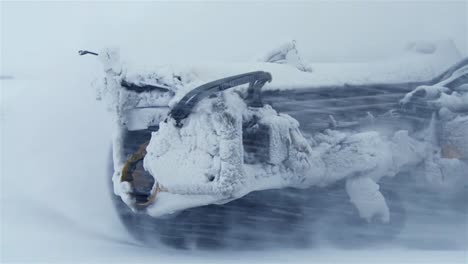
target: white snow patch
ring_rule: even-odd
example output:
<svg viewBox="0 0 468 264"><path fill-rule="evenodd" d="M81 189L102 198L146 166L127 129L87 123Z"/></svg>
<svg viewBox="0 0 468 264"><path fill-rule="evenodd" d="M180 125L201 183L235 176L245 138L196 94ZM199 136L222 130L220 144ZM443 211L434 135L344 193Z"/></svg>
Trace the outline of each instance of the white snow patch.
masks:
<svg viewBox="0 0 468 264"><path fill-rule="evenodd" d="M346 184L346 190L350 198L350 201L355 205L359 212L360 216L370 222L376 217L380 218L381 222L388 223L390 220L390 214L389 209L386 203L385 199L379 190L379 185L374 182L370 177L364 176L358 176L347 179Z"/></svg>
<svg viewBox="0 0 468 264"><path fill-rule="evenodd" d="M220 195L220 193L231 193L241 182L243 177L242 166L243 153L242 144L242 111L235 111L235 107L230 107L222 102L222 98L217 98L213 100L204 100L197 105L197 111L186 120L180 130L172 119L161 123L158 131L153 133L150 143L147 148L147 154L144 161L145 168L153 175L158 183L173 193L182 194L203 194ZM233 104L245 104L239 97ZM235 101L236 96L230 99Z"/></svg>

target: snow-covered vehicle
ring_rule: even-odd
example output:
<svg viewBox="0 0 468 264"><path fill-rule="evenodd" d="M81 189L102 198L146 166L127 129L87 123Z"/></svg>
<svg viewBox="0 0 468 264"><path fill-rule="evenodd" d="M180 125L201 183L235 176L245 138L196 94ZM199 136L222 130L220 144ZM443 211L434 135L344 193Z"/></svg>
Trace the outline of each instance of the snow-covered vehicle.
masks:
<svg viewBox="0 0 468 264"><path fill-rule="evenodd" d="M124 224L135 237L148 243L164 243L179 248L260 248L274 246L306 247L313 243L318 229L334 244L351 246L391 239L402 229L406 215L405 199L412 200L419 190L421 179L439 188L446 189L458 196L467 197L468 139L468 59L462 60L446 70L415 75L390 77L396 70L383 64L378 74L366 68L363 79L340 80L335 74L321 80L312 66L302 62L293 41L253 63L229 65L206 65L176 69L166 67L132 73L120 64L118 51L105 50L99 54L105 68L105 76L98 89L98 97L105 101L115 117L115 130L110 171L115 203Z"/></svg>

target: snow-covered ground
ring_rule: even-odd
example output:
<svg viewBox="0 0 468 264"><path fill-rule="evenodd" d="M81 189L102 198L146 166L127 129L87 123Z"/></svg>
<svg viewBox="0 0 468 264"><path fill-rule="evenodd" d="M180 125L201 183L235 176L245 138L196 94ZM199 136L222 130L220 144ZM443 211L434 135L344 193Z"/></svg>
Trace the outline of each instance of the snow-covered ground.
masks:
<svg viewBox="0 0 468 264"><path fill-rule="evenodd" d="M160 4L99 3L79 4L15 4L2 2L1 76L14 76L1 79L0 149L1 197L1 230L0 252L1 262L75 262L98 263L106 262L219 263L220 258L227 263L251 262L270 263L464 263L468 261L467 250L408 250L398 243L355 251L339 250L323 246L306 250L279 250L264 252L209 252L177 251L165 248L150 248L132 239L121 224L110 198L111 193L106 172L112 128L111 119L104 106L95 100L96 94L90 84L101 68L94 58L76 56L76 50L84 48L97 49L108 44L122 46L123 52L131 60L138 61L159 58L161 63L171 62L171 58L180 63L184 61L184 56L189 60L245 61L258 51L293 35L304 36L313 31L316 37L298 41L309 60L320 57L335 61L362 58L366 61L379 59L398 54L403 43L410 39L451 37L462 54L466 56L466 3L396 4L387 6L371 4L317 4L315 8L334 16L312 20L310 28L303 25L303 20L309 17L307 12L299 12L306 8L316 15L313 6L289 6L283 3L266 7L256 3L256 9L267 8L264 13L241 4L210 4L198 11L186 11L198 5L187 4L182 13L180 5ZM327 64L311 64L312 72L328 80L334 76L345 82L353 71L366 72L362 63L341 65ZM276 28L277 32L260 37L258 30L243 37L248 25L258 21L258 27L265 27L274 22L279 15L290 18ZM405 234L421 234L422 239L431 239L431 230L425 230L423 225L412 222ZM342 18L327 27L329 20L346 14L347 8L354 12L355 22ZM226 23L223 28L212 26L212 20L200 20L200 12L206 16L211 15L214 21ZM358 43L347 46L345 40L353 37L345 32L353 27ZM245 22L230 23L231 15L245 12ZM388 34L401 32L401 38L390 44ZM396 14L405 17L391 26L386 25ZM438 231L454 232L450 226L440 223ZM433 21L430 12L436 10L444 19ZM219 35L217 44L206 44L215 33ZM233 31L238 33L237 39L229 41ZM414 20L406 16L412 14L420 19ZM345 49L350 57L340 56ZM467 226L457 231L468 233ZM182 23L182 17L193 22ZM375 37L375 46L368 44ZM340 66L350 70L337 70ZM327 47L326 42L334 42Z"/></svg>

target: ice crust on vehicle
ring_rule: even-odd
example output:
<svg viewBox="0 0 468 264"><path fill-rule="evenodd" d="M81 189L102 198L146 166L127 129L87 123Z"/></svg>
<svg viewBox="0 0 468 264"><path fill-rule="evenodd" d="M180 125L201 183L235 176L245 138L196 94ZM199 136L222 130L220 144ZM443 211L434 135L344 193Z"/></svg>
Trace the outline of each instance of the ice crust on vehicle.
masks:
<svg viewBox="0 0 468 264"><path fill-rule="evenodd" d="M184 195L189 195L193 201L198 199L202 205L206 203L223 203L243 196L251 191L274 188L279 188L292 185L300 187L304 179L295 176L311 169L311 165L320 160L311 158L311 151L298 129L298 122L286 115L281 115L268 106L261 108L248 108L237 93L222 93L217 98L204 100L196 107L196 111L185 120L181 128L172 120L160 123L160 129L153 133L151 141L147 148L148 153L144 161L145 168L154 176L155 180L171 194ZM271 158L268 164L244 164L244 152L242 138L242 123L253 118L258 119L258 123L269 128L272 136L269 145ZM170 212L165 211L155 204L146 210L152 215L157 216ZM168 196L176 208L186 209L190 204L176 204L175 196ZM205 199L207 195L211 195L212 199Z"/></svg>
<svg viewBox="0 0 468 264"><path fill-rule="evenodd" d="M262 108L248 108L237 93L224 93L215 98L204 100L179 128L174 121L162 122L158 131L153 133L144 162L146 168L167 193L147 209L148 214L158 217L179 210L211 203L224 203L241 197L253 191L288 187L305 188L312 186L326 186L341 180L347 180L346 190L362 217L370 221L376 216L383 221L389 221L388 209L384 198L378 189L377 183L383 176L393 176L406 167L420 163L424 157L424 144L409 137L406 131L398 131L391 139L372 131L354 134L350 134L334 131L327 131L312 138L312 142L306 139L300 131L298 122L288 115L279 114L267 104ZM245 163L242 139L242 123L255 117L260 125L269 127L270 142L268 162ZM161 203L173 205L160 207L158 203L162 199L170 199ZM190 203L185 202L190 196ZM184 198L178 199L182 194Z"/></svg>
<svg viewBox="0 0 468 264"><path fill-rule="evenodd" d="M126 93L119 91L121 99L120 103L131 103L140 107L152 105L173 105L189 91L202 84L229 76L241 73L261 70L271 73L274 77L272 82L265 85L264 90L284 90L332 86L390 83L396 83L426 81L442 73L448 68L463 59L452 41L444 40L433 43L423 43L417 42L412 44L397 56L372 62L346 63L309 63L299 54L296 59L291 61L285 60L291 54L298 54L295 42L288 43L268 53L254 62L240 63L213 63L207 64L202 62L195 65L161 65L138 67L121 66L117 52L112 50L104 50L100 54L106 69L113 72L118 81L125 80L138 84L152 84L167 87L172 93L153 92L137 95L133 92ZM105 97L109 93L116 93L105 89L110 84L105 84L102 88L98 88L100 97ZM313 72L303 71L304 67L313 69ZM119 102L109 103L112 107Z"/></svg>
<svg viewBox="0 0 468 264"><path fill-rule="evenodd" d="M117 53L111 51L101 52L106 71L104 83L98 91L98 96L107 102L109 109L115 113L114 156L114 193L121 196L123 201L130 206L134 203L128 183L120 183L120 172L126 157L119 156L124 129L139 129L153 125L159 125L159 131L153 134L144 166L167 191L159 193L158 202L147 208L147 213L153 216L159 216L192 207L215 203L225 203L256 190L288 187L305 188L315 185L326 186L341 180L346 180L346 190L362 217L370 221L376 217L388 222L388 207L377 185L381 177L394 175L403 170L422 163L428 179L439 185L445 185L444 171L458 176L451 182L459 182L467 163L441 156L442 151L434 144L412 138L406 131L398 131L393 135L383 135L373 131L350 133L328 130L320 134L303 136L300 131L298 122L289 116L280 114L267 105L260 109L253 110L248 108L236 92L226 92L217 97L201 101L180 130L171 120L163 122L164 113L190 90L208 81L229 75L259 69L271 72L275 78L264 89L296 89L353 83L357 84L427 80L445 69L459 59L450 44L414 49L410 48L404 59L395 59L375 64L344 65L334 68L314 67L314 73L303 72L287 64L261 63L205 66L173 68L163 67L158 70L133 72L120 66ZM242 121L253 117L258 118L258 123L269 127L271 133L269 162L244 164L242 144ZM168 90L139 93L123 89L120 84L122 79L143 85L150 83L167 86ZM426 94L446 95L450 100L464 100L466 87L462 85L449 94L445 88L433 88ZM457 120L449 106L457 105L450 102L445 105L441 104L441 112L445 111L450 120ZM157 115L151 111L131 112L143 107L161 107ZM407 69L418 70L418 74L411 72L405 77ZM465 74L462 69L455 74ZM460 106L466 106L465 102L461 101ZM340 67L340 74L334 71ZM436 153L429 156L425 153Z"/></svg>
<svg viewBox="0 0 468 264"><path fill-rule="evenodd" d="M385 83L394 83L426 81L445 71L450 66L461 60L461 56L452 42L447 40L434 43L413 43L399 56L375 62L353 63L306 63L302 57L301 62L308 65L314 69L313 73L309 72L304 72L289 64L282 64L267 62L260 62L220 64L174 65L135 67L131 67L121 62L118 49L105 49L101 51L99 57L104 67L106 74L96 86L97 90L97 98L105 102L109 110L115 112L120 123L125 124L132 122L131 126L136 128L147 125L156 123L160 120L153 120L149 117L142 117L141 123L136 123L128 117L126 111L136 108L160 107L160 113L165 113L187 93L198 86L211 81L244 72L263 70L271 73L274 77L272 81L264 86L262 90L283 90L333 86ZM168 92L156 91L140 93L129 91L120 86L122 80L139 85L144 84L152 84L168 88ZM450 96L443 95L439 104L463 107L466 103L466 95L459 95L459 91ZM270 53L297 53L295 42L286 44ZM146 115L150 113L142 113L138 115ZM468 88L460 87L461 91ZM237 89L246 89L244 86Z"/></svg>
<svg viewBox="0 0 468 264"><path fill-rule="evenodd" d="M401 101L402 104L409 104L416 100L421 100L428 104L428 105L437 109L445 108L453 112L468 111L468 84L457 85L456 80L462 78L468 79L468 65L457 70L448 78L434 85L422 85L405 95L405 96Z"/></svg>

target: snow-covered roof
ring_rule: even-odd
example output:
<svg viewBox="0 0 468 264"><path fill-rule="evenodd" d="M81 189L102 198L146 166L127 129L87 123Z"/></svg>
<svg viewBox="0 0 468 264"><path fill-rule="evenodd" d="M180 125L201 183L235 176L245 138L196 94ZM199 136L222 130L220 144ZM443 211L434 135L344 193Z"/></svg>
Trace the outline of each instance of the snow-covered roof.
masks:
<svg viewBox="0 0 468 264"><path fill-rule="evenodd" d="M190 89L207 82L237 74L254 71L265 71L271 73L274 81L265 85L264 90L280 90L334 86L341 86L345 84L353 84L398 83L427 81L442 73L450 67L461 60L462 56L455 46L451 41L440 41L435 43L412 43L398 56L374 62L346 63L328 63L314 62L306 64L309 71L303 71L303 60L301 60L301 67L297 67L297 55L290 64L283 59L278 62L261 62L257 61L242 63L202 63L195 65L175 65L160 67L127 69L128 79L148 83L154 82L154 73L160 73L167 80L167 74L180 77L185 86ZM288 58L287 54L282 54L282 58ZM295 55L298 51L293 49ZM283 45L289 48L291 45ZM291 49L285 49L289 53Z"/></svg>

